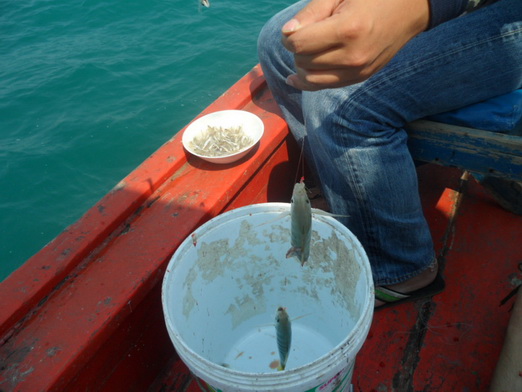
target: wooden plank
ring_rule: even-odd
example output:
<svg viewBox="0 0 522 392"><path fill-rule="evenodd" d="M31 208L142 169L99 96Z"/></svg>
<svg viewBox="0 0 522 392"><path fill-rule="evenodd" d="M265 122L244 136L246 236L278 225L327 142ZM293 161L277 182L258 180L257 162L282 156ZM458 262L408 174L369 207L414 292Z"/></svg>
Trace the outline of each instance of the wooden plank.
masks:
<svg viewBox="0 0 522 392"><path fill-rule="evenodd" d="M522 219L502 209L487 196L476 182L470 179L462 203L456 224L453 245L448 254L444 272L447 286L445 292L435 298L436 310L426 326L428 332L421 353L421 359L415 373L414 390L437 391L487 391L502 345L505 330L510 317L510 309L514 300L500 307L501 300L522 280L519 264L522 260L522 249L519 242L522 237Z"/></svg>
<svg viewBox="0 0 522 392"><path fill-rule="evenodd" d="M408 144L413 157L417 160L451 166L481 173L518 181L522 181L522 137L515 136L439 123L423 120L419 120L408 125L407 129L409 136Z"/></svg>

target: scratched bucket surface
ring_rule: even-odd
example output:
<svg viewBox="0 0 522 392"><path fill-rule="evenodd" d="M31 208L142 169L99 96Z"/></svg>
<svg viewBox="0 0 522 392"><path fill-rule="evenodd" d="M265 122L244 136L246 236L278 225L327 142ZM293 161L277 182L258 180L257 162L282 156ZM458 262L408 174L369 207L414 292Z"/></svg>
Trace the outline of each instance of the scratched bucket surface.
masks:
<svg viewBox="0 0 522 392"><path fill-rule="evenodd" d="M353 234L334 218L313 214L311 256L303 267L295 257L285 258L290 245L290 203L265 203L235 209L218 216L201 226L180 245L167 267L162 288L162 302L168 332L180 357L192 372L212 389L224 391L348 391L356 356L366 337L373 317L374 291L369 262L363 248ZM279 358L274 320L278 306L285 306L292 321L292 343L285 371L276 370Z"/></svg>

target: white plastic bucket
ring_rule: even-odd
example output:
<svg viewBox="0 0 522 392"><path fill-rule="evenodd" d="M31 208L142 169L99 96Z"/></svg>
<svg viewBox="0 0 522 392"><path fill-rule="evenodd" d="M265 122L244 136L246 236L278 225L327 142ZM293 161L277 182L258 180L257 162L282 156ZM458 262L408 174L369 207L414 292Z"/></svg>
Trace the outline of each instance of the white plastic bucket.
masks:
<svg viewBox="0 0 522 392"><path fill-rule="evenodd" d="M162 286L162 300L167 329L179 356L192 372L207 384L209 390L233 391L322 391L348 391L357 354L367 335L373 315L374 291L369 262L361 244L348 229L332 217L313 214L311 256L303 267L296 257L286 258L286 253L290 247L290 205L286 203L266 203L239 208L217 216L200 227L180 245L168 265ZM278 371L274 365L279 359L274 321L278 306L285 306L292 321L292 343L285 371Z"/></svg>

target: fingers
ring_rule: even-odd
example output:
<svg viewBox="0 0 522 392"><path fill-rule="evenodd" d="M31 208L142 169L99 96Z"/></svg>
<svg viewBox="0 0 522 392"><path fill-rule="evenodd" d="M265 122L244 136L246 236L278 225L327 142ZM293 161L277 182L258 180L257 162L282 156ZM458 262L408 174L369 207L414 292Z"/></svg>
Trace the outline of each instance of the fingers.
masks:
<svg viewBox="0 0 522 392"><path fill-rule="evenodd" d="M348 52L344 51L342 46L333 44L331 47L326 50L320 52L309 54L294 54L294 59L296 67L308 70L323 70L331 68L337 68L343 66L357 66L359 61L356 53ZM336 67L332 64L338 65Z"/></svg>
<svg viewBox="0 0 522 392"><path fill-rule="evenodd" d="M287 83L299 89L313 91L326 88L335 88L357 83L367 79L377 68L373 64L377 58L381 57L380 46L372 43L371 39L375 24L374 16L364 2L337 0L312 0L308 5L292 19L283 26L283 33L282 42L286 49L293 53L296 67L296 74L289 77Z"/></svg>
<svg viewBox="0 0 522 392"><path fill-rule="evenodd" d="M350 50L347 50L345 45L332 42L330 46L321 51L308 53L304 49L293 55L296 69L296 74L288 79L288 83L299 89L314 91L325 88L332 88L355 84L367 79L375 70L374 68L377 64L374 57L370 56L370 52L362 50L361 51L356 42L350 45Z"/></svg>
<svg viewBox="0 0 522 392"><path fill-rule="evenodd" d="M287 77L286 83L291 86L297 89L305 91L316 91L327 88L333 88L337 87L338 80L333 77L328 80L323 79L323 81L318 84L311 82L309 82L305 79L300 78L297 74L294 74Z"/></svg>
<svg viewBox="0 0 522 392"><path fill-rule="evenodd" d="M330 16L333 12L333 11L342 0L313 0L283 26L282 30L283 34L288 36L303 27L313 24Z"/></svg>
<svg viewBox="0 0 522 392"><path fill-rule="evenodd" d="M312 0L309 4L291 20L286 23L282 30L282 44L294 55L296 74L288 77L287 82L297 88L305 90L340 87L364 81L385 66L401 48L405 44L425 27L429 9L428 1L421 0L416 1L406 0L339 0Z"/></svg>
<svg viewBox="0 0 522 392"><path fill-rule="evenodd" d="M313 91L329 88L335 88L357 83L364 80L360 73L354 70L353 72L347 73L345 69L333 69L317 71L304 70L300 68L297 68L297 73L287 77L286 83L300 90Z"/></svg>
<svg viewBox="0 0 522 392"><path fill-rule="evenodd" d="M339 44L339 28L340 18L336 15L327 18L305 26L301 25L291 34L287 34L283 33L282 40L283 45L290 51L297 54L312 54L324 51L333 47ZM285 26L290 25L294 22L299 23L296 19L291 19Z"/></svg>
<svg viewBox="0 0 522 392"><path fill-rule="evenodd" d="M364 56L364 54L358 55L358 51L350 52L344 51L342 47L313 55L295 55L296 74L291 76L287 79L287 83L299 89L313 91L326 88L336 88L359 83L367 79L385 65L388 61L387 56L391 56L388 52L384 51L375 54L376 58ZM343 58L343 61L338 61L339 58Z"/></svg>

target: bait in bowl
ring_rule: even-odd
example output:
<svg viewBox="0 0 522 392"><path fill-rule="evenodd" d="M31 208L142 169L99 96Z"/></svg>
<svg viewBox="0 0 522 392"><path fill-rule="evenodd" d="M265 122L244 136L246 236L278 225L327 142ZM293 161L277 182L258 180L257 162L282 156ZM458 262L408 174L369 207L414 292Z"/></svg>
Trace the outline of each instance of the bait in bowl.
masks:
<svg viewBox="0 0 522 392"><path fill-rule="evenodd" d="M211 163L226 164L234 162L242 158L249 153L254 146L258 143L264 131L264 125L261 119L257 116L249 112L240 110L225 110L211 113L199 118L190 124L183 133L182 142L185 149L192 154Z"/></svg>

